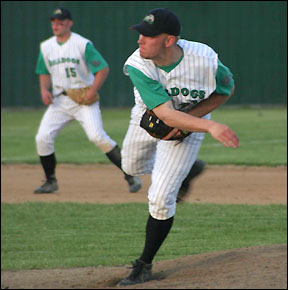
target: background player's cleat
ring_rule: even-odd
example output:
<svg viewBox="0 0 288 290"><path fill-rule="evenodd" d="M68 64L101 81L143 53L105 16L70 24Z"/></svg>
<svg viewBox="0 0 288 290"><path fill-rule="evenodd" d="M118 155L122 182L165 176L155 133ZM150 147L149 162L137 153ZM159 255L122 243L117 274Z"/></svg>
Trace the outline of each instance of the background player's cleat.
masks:
<svg viewBox="0 0 288 290"><path fill-rule="evenodd" d="M36 194L43 193L52 193L58 191L58 184L56 179L50 179L52 180L47 180L44 184L39 187L35 189L34 193L38 193Z"/></svg>
<svg viewBox="0 0 288 290"><path fill-rule="evenodd" d="M127 176L126 174L125 178L127 181L129 185L129 191L132 193L134 193L138 191L142 188L142 183L140 178L136 176Z"/></svg>
<svg viewBox="0 0 288 290"><path fill-rule="evenodd" d="M137 284L141 283L146 282L152 279L152 264L147 264L144 262L138 259L137 258L133 264L132 262L132 270L130 274L116 285L119 286L125 286Z"/></svg>
<svg viewBox="0 0 288 290"><path fill-rule="evenodd" d="M197 159L193 165L188 175L184 180L182 183L181 187L180 187L176 202L178 203L182 201L183 201L184 197L187 196L188 193L191 188L191 183L194 178L200 175L203 171L206 165L206 164L204 161L200 160Z"/></svg>

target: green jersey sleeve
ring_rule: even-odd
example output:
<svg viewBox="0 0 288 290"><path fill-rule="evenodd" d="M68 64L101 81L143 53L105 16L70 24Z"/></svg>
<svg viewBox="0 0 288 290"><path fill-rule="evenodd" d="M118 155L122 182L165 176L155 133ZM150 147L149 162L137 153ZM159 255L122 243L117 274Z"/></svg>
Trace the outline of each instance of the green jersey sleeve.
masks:
<svg viewBox="0 0 288 290"><path fill-rule="evenodd" d="M228 96L231 92L234 85L233 75L229 69L230 68L228 68L222 64L220 60L218 60L218 66L216 74L216 90L213 92L215 93Z"/></svg>
<svg viewBox="0 0 288 290"><path fill-rule="evenodd" d="M126 68L129 74L129 76L133 84L137 89L144 103L147 107L150 111L151 110L161 104L166 102L171 99L170 98L168 94L164 89L160 83L152 79L151 79L142 73L142 72L135 68L131 66L127 65Z"/></svg>
<svg viewBox="0 0 288 290"><path fill-rule="evenodd" d="M93 43L87 43L85 51L85 57L89 66L90 69L93 74L97 73L97 72L106 67L108 67L108 64L103 57L96 49L92 44Z"/></svg>
<svg viewBox="0 0 288 290"><path fill-rule="evenodd" d="M48 70L44 61L43 55L42 55L41 51L40 51L37 62L36 67L36 74L50 74Z"/></svg>

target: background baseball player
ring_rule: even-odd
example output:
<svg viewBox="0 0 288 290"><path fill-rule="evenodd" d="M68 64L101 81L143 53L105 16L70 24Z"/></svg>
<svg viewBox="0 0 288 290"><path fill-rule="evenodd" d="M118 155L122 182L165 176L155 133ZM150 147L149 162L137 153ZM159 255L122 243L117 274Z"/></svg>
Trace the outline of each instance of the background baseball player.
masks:
<svg viewBox="0 0 288 290"><path fill-rule="evenodd" d="M158 8L149 12L142 22L131 27L140 33L138 42L139 48L129 57L124 66L124 73L129 76L134 86L135 104L132 110L130 124L123 143L122 154L122 168L127 174L138 175L152 173L152 182L148 192L149 206L149 215L146 227L146 239L143 251L139 258L135 260L131 273L118 284L119 286L140 283L147 281L151 278L152 261L158 250L170 231L176 210L176 202L178 191L196 159L203 139L206 132L225 146L236 148L239 144L237 135L227 126L210 120L209 113L225 102L233 94L234 84L231 72L220 61L216 52L207 45L178 38L182 27L178 18L173 12L166 9ZM147 109L152 110L161 121L174 129L162 140L152 137L139 125ZM184 131L193 132L180 142L168 140L173 136L177 136ZM150 122L146 129L147 131L158 124L159 120L154 123Z"/></svg>
<svg viewBox="0 0 288 290"><path fill-rule="evenodd" d="M114 140L107 135L103 128L101 114L98 97L98 91L108 76L109 70L107 63L93 45L91 41L70 30L73 24L71 12L65 8L60 8L55 10L50 18L54 36L41 43L40 48L40 52L37 64L36 73L40 75L40 85L42 100L44 104L49 106L42 119L36 138L37 152L39 156L45 173L46 179L45 183L36 189L34 193L51 193L58 190L58 183L55 175L56 161L54 149L54 141L60 130L64 128L70 122L75 119L81 124L90 141L94 143L101 150L105 153L112 163L121 169L121 154L120 149ZM129 185L130 192L137 192L141 187L141 181L139 177L135 177L125 174L125 178ZM80 89L83 88L88 88L86 94L80 96L80 100L78 104L68 96L69 89ZM83 105L84 99L87 100L89 105ZM53 88L52 93L49 90L52 84Z"/></svg>

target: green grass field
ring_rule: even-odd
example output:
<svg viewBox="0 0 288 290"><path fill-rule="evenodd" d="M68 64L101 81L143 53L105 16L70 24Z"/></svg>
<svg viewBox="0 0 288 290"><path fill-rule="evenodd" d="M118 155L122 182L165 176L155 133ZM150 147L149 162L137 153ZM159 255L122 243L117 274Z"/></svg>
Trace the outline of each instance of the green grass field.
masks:
<svg viewBox="0 0 288 290"><path fill-rule="evenodd" d="M128 264L140 255L144 245L145 229L148 213L146 204L120 204L114 205L63 203L34 203L19 204L2 204L1 233L1 270L56 268L119 265ZM282 205L265 206L198 204L183 204L177 208L174 224L167 239L157 254L155 260L171 259L183 256L219 250L261 245L269 245L286 242L286 206Z"/></svg>
<svg viewBox="0 0 288 290"><path fill-rule="evenodd" d="M213 113L212 118L216 121L224 123L230 126L238 135L240 139L240 147L237 149L223 147L220 143L216 141L207 133L199 154L200 158L211 164L262 165L274 166L287 164L287 108L281 108L268 109L262 108L255 109L247 108L236 108L234 109L219 109ZM41 119L44 112L43 110L33 110L11 111L2 111L1 120L1 157L2 163L38 163L39 161L36 151L35 142L35 136ZM55 148L57 159L59 163L107 163L108 161L105 155L88 140L83 130L78 122L74 121L62 130L56 140ZM126 109L106 109L102 111L104 128L109 135L121 146L124 137L129 124L130 110Z"/></svg>
<svg viewBox="0 0 288 290"><path fill-rule="evenodd" d="M120 265L127 264L139 256L144 246L145 226L148 215L148 204L117 204L113 205L65 203L42 203L30 202L19 204L1 203L1 270L83 267L102 265ZM175 258L193 254L251 246L287 243L287 205L269 205L265 206L245 205L191 204L184 204L177 207L174 225L167 239L155 257L155 261ZM228 125L237 133L240 139L240 147L236 149L225 148L207 135L200 152L199 157L210 164L227 164L268 166L287 165L287 108L266 109L236 108L234 109L220 109L212 115L213 119ZM2 110L1 119L1 163L39 163L34 140L44 110ZM78 123L73 122L60 133L56 140L56 151L58 163L108 163L105 155L89 141ZM121 146L129 121L130 110L126 109L106 109L102 111L105 131Z"/></svg>

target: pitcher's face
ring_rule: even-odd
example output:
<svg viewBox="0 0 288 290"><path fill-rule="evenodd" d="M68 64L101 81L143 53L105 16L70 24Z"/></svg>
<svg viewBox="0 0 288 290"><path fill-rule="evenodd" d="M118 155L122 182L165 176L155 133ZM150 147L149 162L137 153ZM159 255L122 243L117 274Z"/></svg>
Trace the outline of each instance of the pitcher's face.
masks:
<svg viewBox="0 0 288 290"><path fill-rule="evenodd" d="M166 44L168 35L164 33L159 35L151 37L145 36L141 34L140 35L138 41L140 52L140 56L143 58L152 60L157 58L162 55L163 51L166 47Z"/></svg>

